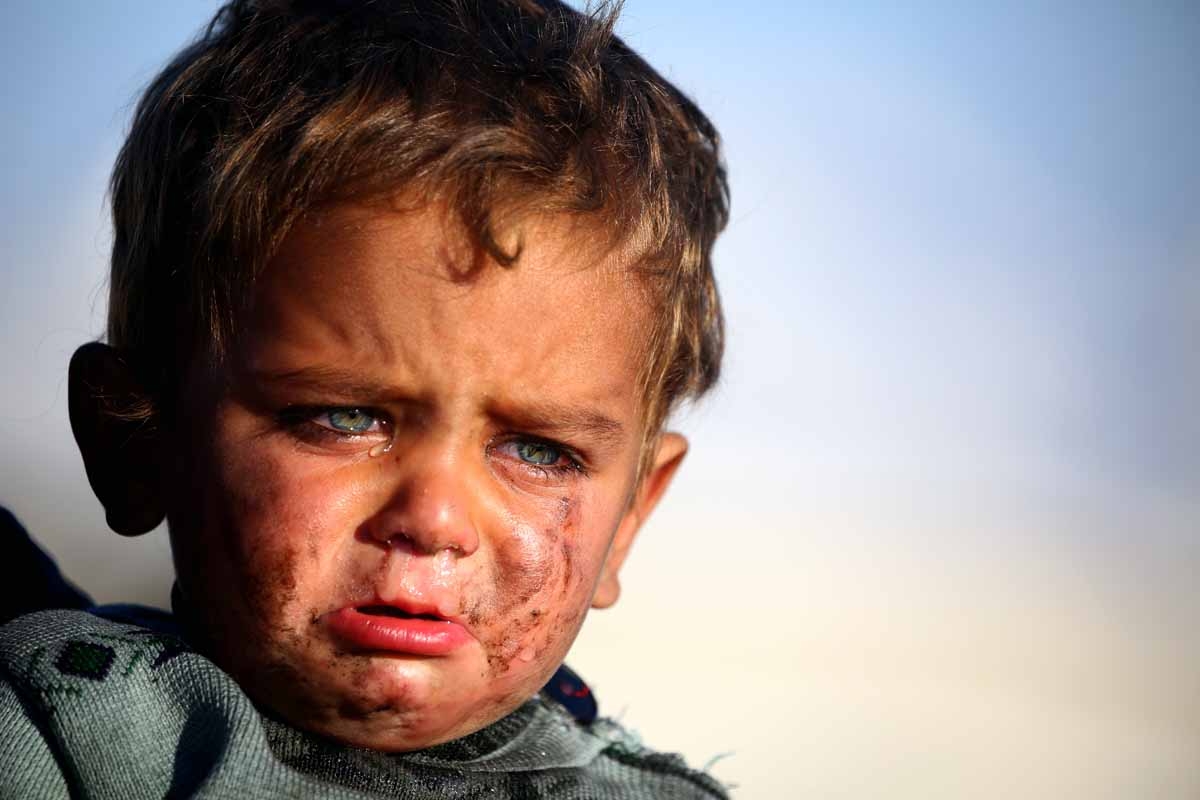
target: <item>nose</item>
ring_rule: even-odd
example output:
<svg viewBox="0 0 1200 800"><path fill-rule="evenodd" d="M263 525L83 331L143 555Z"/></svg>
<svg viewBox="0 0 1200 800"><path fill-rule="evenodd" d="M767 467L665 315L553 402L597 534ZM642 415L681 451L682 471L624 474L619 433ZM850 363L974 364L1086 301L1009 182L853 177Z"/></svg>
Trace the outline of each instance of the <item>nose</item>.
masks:
<svg viewBox="0 0 1200 800"><path fill-rule="evenodd" d="M386 502L365 524L366 533L374 540L386 544L405 543L415 551L432 555L447 549L459 557L472 555L479 547L479 536L471 514L469 478L454 463L425 461L418 453L400 454L394 466L400 473ZM422 467L412 467L413 461L424 461Z"/></svg>

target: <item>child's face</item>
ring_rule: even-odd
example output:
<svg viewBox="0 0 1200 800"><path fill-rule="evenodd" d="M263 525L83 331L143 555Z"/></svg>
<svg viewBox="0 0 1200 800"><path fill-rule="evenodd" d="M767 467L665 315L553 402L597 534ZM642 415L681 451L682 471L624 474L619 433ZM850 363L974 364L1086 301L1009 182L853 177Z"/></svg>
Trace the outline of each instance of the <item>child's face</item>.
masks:
<svg viewBox="0 0 1200 800"><path fill-rule="evenodd" d="M666 435L643 488L634 494L641 432L636 380L646 313L636 279L552 221L524 228L523 254L511 270L490 264L464 278L464 248L440 214L338 206L298 223L265 273L250 321L227 366L196 368L185 385L179 465L167 506L180 587L217 660L258 701L297 725L355 744L382 749L412 749L458 737L489 723L533 695L561 662L590 605L607 605L617 597L616 570L634 533L683 455L683 439Z"/></svg>

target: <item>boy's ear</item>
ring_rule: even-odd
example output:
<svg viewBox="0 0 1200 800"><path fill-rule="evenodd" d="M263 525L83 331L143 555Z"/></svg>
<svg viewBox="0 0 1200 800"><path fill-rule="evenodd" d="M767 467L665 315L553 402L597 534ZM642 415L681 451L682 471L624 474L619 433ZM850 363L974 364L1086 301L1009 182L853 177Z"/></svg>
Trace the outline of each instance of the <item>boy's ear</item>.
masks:
<svg viewBox="0 0 1200 800"><path fill-rule="evenodd" d="M147 397L133 371L113 348L98 342L82 345L71 358L68 379L68 404L71 427L82 456L90 485L105 509L108 527L121 535L134 536L148 532L161 523L165 515L163 499L159 433L153 419L130 410L146 407Z"/></svg>
<svg viewBox="0 0 1200 800"><path fill-rule="evenodd" d="M594 608L608 608L616 602L621 591L618 574L639 529L656 505L670 483L688 448L687 440L678 433L667 432L660 436L652 464L637 490L633 500L620 522L601 573L592 602Z"/></svg>

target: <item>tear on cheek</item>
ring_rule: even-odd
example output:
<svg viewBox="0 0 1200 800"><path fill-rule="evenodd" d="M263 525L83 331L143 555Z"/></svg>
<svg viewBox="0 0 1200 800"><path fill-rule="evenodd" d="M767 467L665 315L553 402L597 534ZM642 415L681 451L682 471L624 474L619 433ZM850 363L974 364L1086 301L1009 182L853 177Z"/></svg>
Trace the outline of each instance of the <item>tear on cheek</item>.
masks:
<svg viewBox="0 0 1200 800"><path fill-rule="evenodd" d="M550 645L554 638L553 633L544 629L547 621L547 611L541 607L535 606L526 610L513 613L491 644L486 646L489 672L493 678L535 662Z"/></svg>
<svg viewBox="0 0 1200 800"><path fill-rule="evenodd" d="M471 626L488 627L489 623L502 625L486 647L489 674L496 677L536 662L561 636L573 634L581 615L580 610L563 607L563 599L569 599L578 588L579 575L575 564L577 551L570 535L577 522L580 504L569 497L561 497L540 529L513 519L504 539L497 544L495 574L490 601L473 603L465 611Z"/></svg>
<svg viewBox="0 0 1200 800"><path fill-rule="evenodd" d="M499 644L493 648L489 648L488 657L488 667L492 677L499 677L514 669L518 669L534 662L545 648L545 644L536 647L534 641L538 637L531 634L539 624L542 611L536 610L509 625L504 632Z"/></svg>
<svg viewBox="0 0 1200 800"><path fill-rule="evenodd" d="M434 559L434 571L432 582L435 589L448 590L455 588L457 581L457 569L458 563L457 556L447 548L438 552Z"/></svg>

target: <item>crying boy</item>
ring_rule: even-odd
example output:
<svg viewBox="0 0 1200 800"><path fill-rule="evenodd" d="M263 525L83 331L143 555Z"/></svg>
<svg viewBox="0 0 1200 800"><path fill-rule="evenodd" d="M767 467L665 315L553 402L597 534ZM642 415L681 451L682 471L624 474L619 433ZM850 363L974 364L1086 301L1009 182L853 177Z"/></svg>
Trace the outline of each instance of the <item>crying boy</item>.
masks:
<svg viewBox="0 0 1200 800"><path fill-rule="evenodd" d="M134 536L167 521L176 573L172 616L117 607L30 613L0 628L0 793L3 797L690 798L724 797L719 784L675 758L639 747L614 724L555 700L562 662L588 611L617 601L620 569L636 533L666 489L688 446L663 424L679 402L707 391L718 373L723 331L710 250L727 217L727 189L715 130L697 107L612 34L613 13L582 14L554 0L235 0L156 78L141 101L112 179L114 238L107 342L82 346L70 364L70 416L89 479L115 532Z"/></svg>

